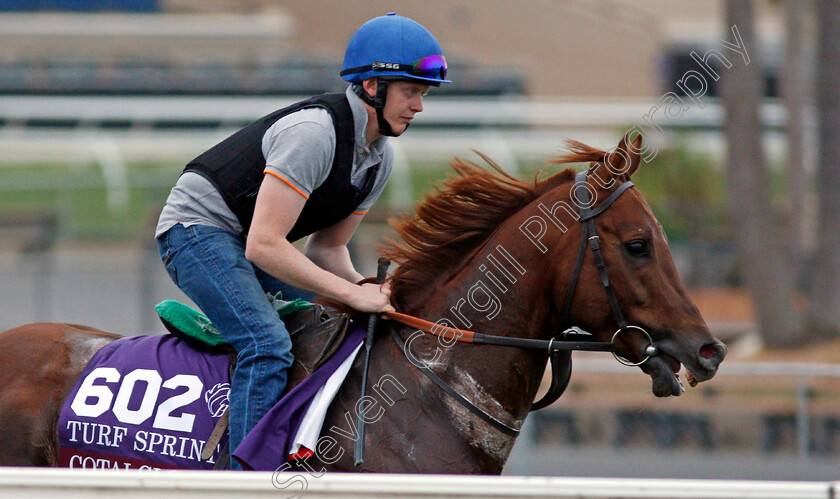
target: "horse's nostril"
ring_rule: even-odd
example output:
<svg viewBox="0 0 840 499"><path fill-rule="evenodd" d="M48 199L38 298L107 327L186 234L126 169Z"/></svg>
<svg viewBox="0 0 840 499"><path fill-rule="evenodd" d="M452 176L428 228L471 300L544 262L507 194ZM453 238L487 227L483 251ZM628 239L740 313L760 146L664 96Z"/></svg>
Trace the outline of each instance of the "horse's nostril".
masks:
<svg viewBox="0 0 840 499"><path fill-rule="evenodd" d="M710 358L716 354L717 352L713 346L709 345L705 345L703 346L702 346L699 353L702 358L706 358L706 359Z"/></svg>
<svg viewBox="0 0 840 499"><path fill-rule="evenodd" d="M719 342L715 342L713 343L709 343L704 345L700 348L699 353L700 357L704 359L711 359L717 356L721 361L725 356L727 351L726 347L723 343Z"/></svg>

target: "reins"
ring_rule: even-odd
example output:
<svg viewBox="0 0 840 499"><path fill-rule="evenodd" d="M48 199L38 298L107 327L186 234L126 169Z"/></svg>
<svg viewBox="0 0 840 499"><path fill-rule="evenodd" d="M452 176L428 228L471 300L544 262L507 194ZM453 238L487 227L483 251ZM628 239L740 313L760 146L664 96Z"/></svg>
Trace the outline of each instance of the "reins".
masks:
<svg viewBox="0 0 840 499"><path fill-rule="evenodd" d="M587 333L582 333L578 328L570 328L549 340L542 340L488 335L467 330L462 330L431 322L420 318L397 312L385 312L384 315L388 318L427 333L451 340L467 343L492 345L541 350L549 354L553 352L577 350L582 351L614 351L614 343L610 342L583 341L582 338L592 336Z"/></svg>

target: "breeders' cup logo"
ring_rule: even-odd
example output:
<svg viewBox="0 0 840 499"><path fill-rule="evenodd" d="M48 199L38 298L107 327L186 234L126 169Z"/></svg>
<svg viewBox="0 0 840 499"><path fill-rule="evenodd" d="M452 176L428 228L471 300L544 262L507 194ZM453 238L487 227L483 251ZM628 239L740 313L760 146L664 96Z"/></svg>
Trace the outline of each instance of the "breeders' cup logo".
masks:
<svg viewBox="0 0 840 499"><path fill-rule="evenodd" d="M220 418L229 404L230 383L218 383L205 392L204 398L209 412L213 418Z"/></svg>

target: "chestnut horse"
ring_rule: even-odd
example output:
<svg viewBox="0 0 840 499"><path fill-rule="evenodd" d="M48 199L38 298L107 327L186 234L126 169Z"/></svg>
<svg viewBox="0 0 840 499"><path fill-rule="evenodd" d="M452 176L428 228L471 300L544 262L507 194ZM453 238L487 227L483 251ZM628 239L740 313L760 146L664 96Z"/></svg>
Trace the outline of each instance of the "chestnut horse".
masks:
<svg viewBox="0 0 840 499"><path fill-rule="evenodd" d="M676 272L663 231L630 179L640 164L640 136L631 144L625 136L611 154L576 142L556 163L591 162L587 174L575 181L575 172L568 169L541 181L526 182L461 161L452 163L458 175L418 205L415 216L394 223L402 242L389 242L385 254L398 264L391 277L396 310L446 326L512 338L548 340L563 329L576 325L604 343L613 341L616 353L650 375L655 396L679 395L682 387L676 374L683 364L697 382L712 378L725 355L726 347L712 336ZM377 407L369 406L365 438L367 457L362 465L354 466L352 436L359 396L363 355L359 357L329 410L315 456L298 466L298 470L500 474L516 436L533 402L546 367L546 351L449 341L392 321L380 320L370 363L368 395L379 396ZM92 354L119 336L69 324L31 324L0 333L0 347L5 359L0 374L0 465L57 465L57 422L62 404ZM418 366L430 371L486 417L480 416L432 381Z"/></svg>

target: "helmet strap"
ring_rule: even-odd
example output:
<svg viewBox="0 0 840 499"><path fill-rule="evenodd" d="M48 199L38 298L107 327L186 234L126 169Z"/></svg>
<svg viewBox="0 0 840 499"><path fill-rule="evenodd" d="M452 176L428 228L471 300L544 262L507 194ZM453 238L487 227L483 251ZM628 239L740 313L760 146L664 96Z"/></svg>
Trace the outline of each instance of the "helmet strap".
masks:
<svg viewBox="0 0 840 499"><path fill-rule="evenodd" d="M388 85L388 81L381 78L377 78L377 91L375 97L371 97L365 90L361 83L352 85L354 91L365 103L374 108L376 112L377 120L380 134L384 136L396 137L400 135L393 132L390 123L385 119L384 114Z"/></svg>

